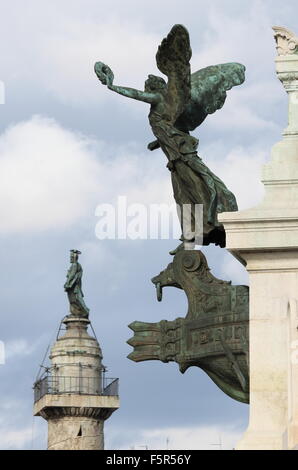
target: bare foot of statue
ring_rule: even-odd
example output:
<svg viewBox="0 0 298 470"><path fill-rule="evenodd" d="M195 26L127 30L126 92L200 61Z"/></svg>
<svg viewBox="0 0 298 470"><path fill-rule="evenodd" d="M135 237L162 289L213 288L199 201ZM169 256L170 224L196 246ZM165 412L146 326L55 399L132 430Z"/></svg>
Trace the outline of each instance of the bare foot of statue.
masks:
<svg viewBox="0 0 298 470"><path fill-rule="evenodd" d="M147 147L150 151L153 151L159 148L160 148L160 144L159 144L158 140L157 140L150 142Z"/></svg>

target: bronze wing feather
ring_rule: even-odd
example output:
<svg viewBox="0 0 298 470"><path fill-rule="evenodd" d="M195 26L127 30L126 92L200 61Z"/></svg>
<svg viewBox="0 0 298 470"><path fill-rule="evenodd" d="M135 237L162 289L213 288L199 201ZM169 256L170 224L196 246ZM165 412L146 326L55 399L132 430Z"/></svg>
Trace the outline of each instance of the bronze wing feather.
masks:
<svg viewBox="0 0 298 470"><path fill-rule="evenodd" d="M209 114L213 113L224 105L227 95L228 90L243 83L245 79L245 66L238 63L225 63L204 68L196 72L191 75L191 97L182 114L177 119L175 126L179 129L186 132L193 130L201 124Z"/></svg>
<svg viewBox="0 0 298 470"><path fill-rule="evenodd" d="M188 31L183 25L178 24L173 26L166 38L164 38L159 47L156 56L156 63L160 71L168 77L167 92L166 98L171 110L171 118L175 121L185 108L191 97L190 64L190 60L192 53L190 45L190 41Z"/></svg>

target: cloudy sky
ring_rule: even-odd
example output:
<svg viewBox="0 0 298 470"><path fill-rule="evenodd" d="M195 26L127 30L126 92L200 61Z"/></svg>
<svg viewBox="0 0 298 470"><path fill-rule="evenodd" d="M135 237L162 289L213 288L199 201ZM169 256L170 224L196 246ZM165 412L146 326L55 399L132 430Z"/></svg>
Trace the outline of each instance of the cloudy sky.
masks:
<svg viewBox="0 0 298 470"><path fill-rule="evenodd" d="M115 83L141 89L148 73L158 74L154 60L157 47L174 23L182 23L189 29L193 49L192 70L219 63L235 61L243 63L247 68L245 84L230 91L224 108L208 118L194 134L200 139L199 153L208 165L236 195L240 209L252 206L262 199L261 167L270 157L270 149L279 139L287 123L287 97L275 75L274 60L276 53L271 26L281 25L298 32L297 7L295 0L280 2L273 0L187 0L115 1L108 4L100 0L9 0L0 0L0 79L5 88L5 104L0 105L0 202L1 304L0 341L5 343L6 363L0 366L0 449L46 449L47 427L41 418L32 418L32 385L49 343L53 341L62 317L69 312L63 286L71 248L80 249L84 275L85 300L91 311L91 320L101 344L110 377L120 377L121 408L106 423L106 448L166 448L167 442L170 449L206 449L232 449L248 423L248 407L225 396L200 369L191 368L183 376L175 363L150 362L136 364L125 358L132 349L125 343L132 334L127 325L135 320L153 322L185 315L187 306L183 292L167 289L162 303L157 303L150 279L170 262L169 250L176 246L176 240L98 240L95 235L96 208L99 204L116 202L118 196L126 196L129 203L172 203L172 192L165 158L160 151L148 152L145 145L153 139L147 120L148 104L131 101L112 93L99 83L93 71L93 62L100 60L109 64L115 75ZM209 247L204 249L214 275L239 284L248 282L246 272L230 254L218 248Z"/></svg>

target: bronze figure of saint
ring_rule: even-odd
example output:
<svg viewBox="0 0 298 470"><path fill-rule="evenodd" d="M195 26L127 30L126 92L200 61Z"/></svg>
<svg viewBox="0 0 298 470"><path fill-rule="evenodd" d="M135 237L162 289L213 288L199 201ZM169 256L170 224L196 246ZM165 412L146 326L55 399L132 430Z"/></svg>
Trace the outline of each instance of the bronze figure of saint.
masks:
<svg viewBox="0 0 298 470"><path fill-rule="evenodd" d="M71 265L67 273L67 278L65 283L64 288L67 293L70 306L70 311L72 315L77 316L89 317L89 309L86 305L84 301L84 295L82 291L82 278L83 270L81 265L78 261L78 257L81 252L77 250L71 250L70 255L70 259Z"/></svg>

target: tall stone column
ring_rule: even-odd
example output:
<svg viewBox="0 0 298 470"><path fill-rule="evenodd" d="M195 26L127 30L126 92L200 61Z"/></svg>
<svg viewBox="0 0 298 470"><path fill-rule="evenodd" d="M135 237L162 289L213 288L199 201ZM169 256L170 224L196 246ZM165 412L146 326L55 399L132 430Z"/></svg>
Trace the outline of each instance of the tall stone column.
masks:
<svg viewBox="0 0 298 470"><path fill-rule="evenodd" d="M248 429L236 449L291 449L298 448L298 359L298 287L298 38L292 33L284 28L274 27L278 55L275 62L277 74L289 96L289 121L281 141L274 145L270 162L264 166L262 182L265 186L265 198L257 207L244 211L220 214L219 218L226 230L228 250L246 266L250 281L250 342L249 346L250 362L250 416Z"/></svg>
<svg viewBox="0 0 298 470"><path fill-rule="evenodd" d="M104 421L109 418L114 411L119 408L118 379L111 379L108 384L103 376L105 368L102 364L102 353L97 339L89 334L87 329L90 322L86 313L88 309L82 299L83 295L81 291L81 266L77 262L77 258L73 257L68 276L69 285L73 291L70 295L70 310L78 313L72 313L64 318L63 323L66 328L65 334L57 339L51 350L50 357L51 364L44 375L34 385L35 398L34 411L34 416L41 416L48 421L48 450L104 450ZM81 307L82 315L78 314ZM75 286L76 281L80 289Z"/></svg>

